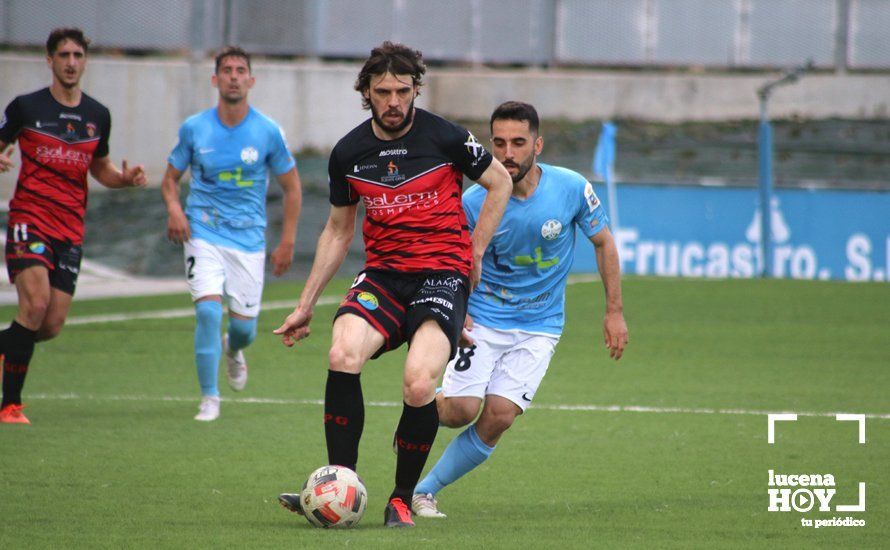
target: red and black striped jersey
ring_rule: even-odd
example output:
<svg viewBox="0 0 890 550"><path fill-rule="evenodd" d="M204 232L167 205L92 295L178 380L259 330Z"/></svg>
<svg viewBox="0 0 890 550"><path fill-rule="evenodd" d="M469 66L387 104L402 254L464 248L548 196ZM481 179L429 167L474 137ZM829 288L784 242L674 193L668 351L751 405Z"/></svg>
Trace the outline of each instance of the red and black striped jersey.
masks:
<svg viewBox="0 0 890 550"><path fill-rule="evenodd" d="M362 202L365 209L363 232L366 254L366 267L407 272L441 270L456 271L468 276L473 262L469 228L461 204L463 174L476 181L493 161L491 155L468 130L416 107L413 123L407 134L395 140L381 140L374 135L370 119L358 126L338 142L331 154L329 165L330 203L338 207Z"/></svg>
<svg viewBox="0 0 890 550"><path fill-rule="evenodd" d="M87 174L93 158L107 156L111 120L109 110L84 92L78 107L68 107L56 101L47 87L38 91L17 97L8 105L0 122L0 142L11 143L18 139L22 162L15 192L9 206L9 224L23 223L39 229L41 236L75 244L82 244L84 215L87 201Z"/></svg>

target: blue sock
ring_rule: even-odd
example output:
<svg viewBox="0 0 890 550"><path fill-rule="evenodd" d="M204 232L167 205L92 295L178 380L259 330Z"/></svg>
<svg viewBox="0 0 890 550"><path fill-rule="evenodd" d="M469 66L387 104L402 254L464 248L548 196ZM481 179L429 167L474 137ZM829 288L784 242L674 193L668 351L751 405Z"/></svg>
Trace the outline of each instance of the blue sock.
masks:
<svg viewBox="0 0 890 550"><path fill-rule="evenodd" d="M475 468L487 459L496 448L487 445L477 436L475 424L469 427L460 434L448 445L440 458L426 477L415 486L415 494L437 494L441 489L455 481Z"/></svg>
<svg viewBox="0 0 890 550"><path fill-rule="evenodd" d="M218 396L219 392L217 384L218 376L218 366L222 350L220 330L222 321L223 310L220 302L212 301L202 301L196 303L196 323L194 343L198 378L203 396Z"/></svg>
<svg viewBox="0 0 890 550"><path fill-rule="evenodd" d="M245 319L229 318L228 339L229 350L233 353L250 345L255 339L257 331L257 318Z"/></svg>

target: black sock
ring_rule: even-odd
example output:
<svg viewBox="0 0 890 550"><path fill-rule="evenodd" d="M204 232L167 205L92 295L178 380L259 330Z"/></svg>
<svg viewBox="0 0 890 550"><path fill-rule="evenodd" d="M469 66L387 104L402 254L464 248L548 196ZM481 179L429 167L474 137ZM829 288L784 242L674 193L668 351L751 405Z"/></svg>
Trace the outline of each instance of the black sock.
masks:
<svg viewBox="0 0 890 550"><path fill-rule="evenodd" d="M355 471L358 458L358 448L363 429L364 419L363 397L359 375L329 370L325 395L324 422L329 464L344 466Z"/></svg>
<svg viewBox="0 0 890 550"><path fill-rule="evenodd" d="M397 456L396 477L396 486L390 498L401 497L406 503L410 504L413 493L424 467L437 433L439 420L435 399L426 405L419 407L414 407L404 404L403 411L396 433Z"/></svg>
<svg viewBox="0 0 890 550"><path fill-rule="evenodd" d="M10 404L21 404L21 394L28 368L33 352L37 332L28 329L13 320L9 328L0 333L0 340L4 356L4 361L2 387L3 396L0 408L4 407Z"/></svg>

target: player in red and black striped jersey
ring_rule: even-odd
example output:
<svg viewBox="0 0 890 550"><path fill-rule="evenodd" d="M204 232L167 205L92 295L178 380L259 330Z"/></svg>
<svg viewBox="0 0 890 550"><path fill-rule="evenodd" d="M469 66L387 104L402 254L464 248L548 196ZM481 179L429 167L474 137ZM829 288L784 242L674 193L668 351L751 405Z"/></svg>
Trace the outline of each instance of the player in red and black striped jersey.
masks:
<svg viewBox="0 0 890 550"><path fill-rule="evenodd" d="M319 241L313 266L297 307L276 332L288 346L309 335L309 324L317 298L342 263L353 236L359 201L366 210L363 229L367 263L336 313L325 397L325 429L329 462L355 469L364 417L360 372L368 360L407 341L409 348L403 379L404 409L394 437L398 455L394 489L386 509L385 525L392 527L412 526L409 503L436 434L439 421L434 400L435 384L449 358L454 355L465 318L467 295L479 281L481 258L501 218L513 186L506 169L488 153L469 131L414 106L425 70L420 52L387 41L373 51L360 72L355 87L373 116L346 135L333 149L329 165L331 214ZM474 232L471 237L460 199L464 174L489 190ZM285 506L299 512L299 500L286 493L280 499Z"/></svg>
<svg viewBox="0 0 890 550"><path fill-rule="evenodd" d="M53 30L47 41L47 61L53 76L52 86L16 98L8 105L0 121L0 173L13 168L11 143L18 139L22 164L13 198L10 203L6 247L6 260L9 277L17 289L19 300L16 318L7 330L0 332L0 353L4 358L0 422L29 423L22 413L21 392L35 342L52 338L58 334L64 324L74 292L82 255L83 225L88 193L87 172L108 188L146 185L146 178L142 166L116 168L107 155L111 120L108 109L80 90L80 79L84 71L89 41L78 28L62 28Z"/></svg>

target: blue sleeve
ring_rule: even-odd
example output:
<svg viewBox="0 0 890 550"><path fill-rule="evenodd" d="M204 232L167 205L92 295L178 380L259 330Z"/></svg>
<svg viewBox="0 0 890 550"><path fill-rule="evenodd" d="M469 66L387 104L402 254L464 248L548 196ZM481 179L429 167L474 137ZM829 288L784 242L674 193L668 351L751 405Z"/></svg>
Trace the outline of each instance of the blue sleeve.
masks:
<svg viewBox="0 0 890 550"><path fill-rule="evenodd" d="M469 228L471 233L475 230L475 226L477 222L479 208L478 201L474 200L474 196L476 193L469 192L474 189L476 185L467 190L462 199L462 204Z"/></svg>
<svg viewBox="0 0 890 550"><path fill-rule="evenodd" d="M169 164L182 173L191 165L193 145L192 140L192 135L189 127L186 123L180 127L178 141L168 158Z"/></svg>
<svg viewBox="0 0 890 550"><path fill-rule="evenodd" d="M271 134L271 141L269 151L268 166L276 176L284 174L294 168L296 164L293 156L288 149L285 134L282 128L276 126L274 131Z"/></svg>
<svg viewBox="0 0 890 550"><path fill-rule="evenodd" d="M602 204L596 195L590 182L584 181L583 186L579 185L577 187L578 191L573 191L572 196L573 205L576 211L573 220L582 232L589 238L595 235L608 225L609 221Z"/></svg>

